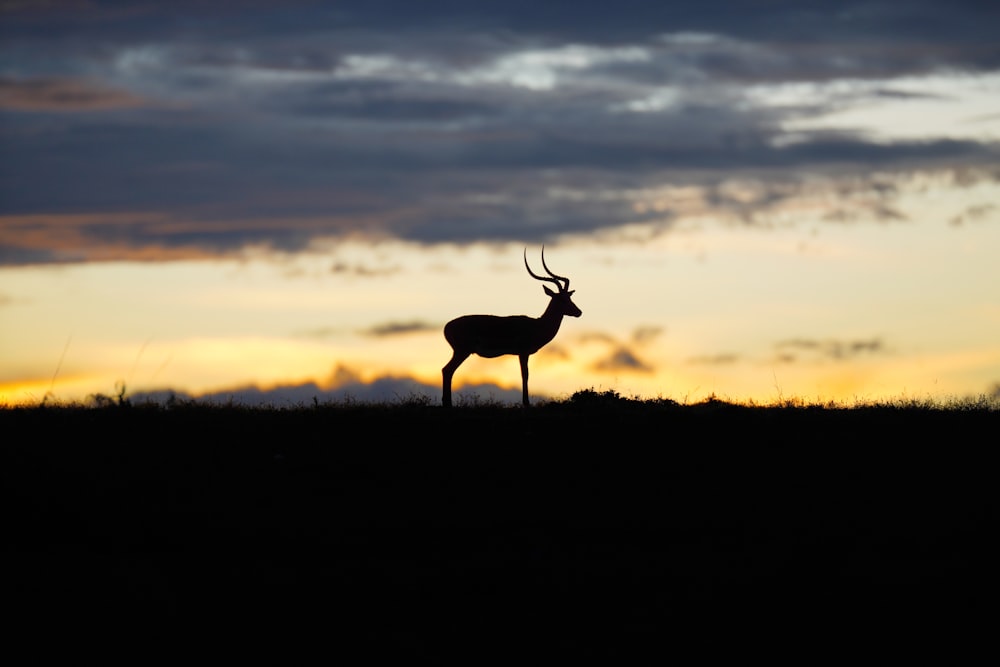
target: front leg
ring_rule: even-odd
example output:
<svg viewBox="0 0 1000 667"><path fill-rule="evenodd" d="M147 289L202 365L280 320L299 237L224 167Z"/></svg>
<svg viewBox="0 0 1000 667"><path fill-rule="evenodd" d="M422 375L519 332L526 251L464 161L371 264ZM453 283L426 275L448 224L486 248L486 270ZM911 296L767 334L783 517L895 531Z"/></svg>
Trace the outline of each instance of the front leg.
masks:
<svg viewBox="0 0 1000 667"><path fill-rule="evenodd" d="M529 355L523 354L519 355L522 379L522 398L524 408L530 407L528 389L528 363Z"/></svg>

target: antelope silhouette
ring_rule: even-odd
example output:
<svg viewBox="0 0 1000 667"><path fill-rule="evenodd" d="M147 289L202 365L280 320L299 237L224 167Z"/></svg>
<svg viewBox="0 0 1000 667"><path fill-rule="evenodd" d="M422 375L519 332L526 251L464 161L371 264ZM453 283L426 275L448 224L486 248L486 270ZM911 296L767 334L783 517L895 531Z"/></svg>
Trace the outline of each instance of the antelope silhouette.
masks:
<svg viewBox="0 0 1000 667"><path fill-rule="evenodd" d="M528 387L528 358L554 338L559 329L564 316L579 317L583 312L570 300L575 291L569 290L570 279L555 274L546 266L543 245L541 253L542 264L549 277L536 275L528 264L525 247L524 262L528 273L537 280L554 283L559 289L555 292L545 285L544 292L551 298L548 306L539 318L522 315L504 316L474 314L459 317L448 322L444 328L444 336L453 350L453 356L442 369L442 406L451 407L451 385L455 371L472 353L489 359L505 355L518 355L520 362L522 381L522 401L524 407L530 407Z"/></svg>

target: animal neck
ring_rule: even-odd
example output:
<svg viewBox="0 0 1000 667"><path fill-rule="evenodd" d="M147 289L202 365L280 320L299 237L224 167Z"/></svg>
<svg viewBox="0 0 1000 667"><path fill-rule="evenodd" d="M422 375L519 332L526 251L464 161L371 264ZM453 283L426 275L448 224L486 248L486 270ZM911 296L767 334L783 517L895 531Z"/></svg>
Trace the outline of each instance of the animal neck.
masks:
<svg viewBox="0 0 1000 667"><path fill-rule="evenodd" d="M543 313L538 319L542 324L543 329L547 332L551 332L551 337L554 337L558 330L564 315L558 308L554 299L552 299Z"/></svg>

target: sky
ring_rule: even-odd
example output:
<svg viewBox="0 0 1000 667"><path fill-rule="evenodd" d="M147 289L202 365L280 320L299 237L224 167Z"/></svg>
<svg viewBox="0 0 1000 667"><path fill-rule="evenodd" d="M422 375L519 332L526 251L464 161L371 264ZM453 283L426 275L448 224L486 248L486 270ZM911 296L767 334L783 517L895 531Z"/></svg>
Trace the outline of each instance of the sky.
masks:
<svg viewBox="0 0 1000 667"><path fill-rule="evenodd" d="M106 396L174 396L284 405L330 400L385 401L440 397L441 369L452 353L441 332L447 320L468 313L541 315L549 300L523 260L567 277L583 316L565 319L556 338L531 358L530 390L535 400L564 398L584 389L687 402L702 400L839 402L1000 396L1000 4L987 2L775 0L683 3L368 0L364 2L4 0L0 3L0 405L87 401ZM520 400L520 372L516 356L468 359L455 373L456 402Z"/></svg>

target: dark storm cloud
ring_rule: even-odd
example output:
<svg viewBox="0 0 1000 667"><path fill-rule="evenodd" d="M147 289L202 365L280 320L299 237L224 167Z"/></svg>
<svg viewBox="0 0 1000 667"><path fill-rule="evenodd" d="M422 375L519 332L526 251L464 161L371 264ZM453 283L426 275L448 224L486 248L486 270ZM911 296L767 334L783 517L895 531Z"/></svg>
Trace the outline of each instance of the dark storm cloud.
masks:
<svg viewBox="0 0 1000 667"><path fill-rule="evenodd" d="M59 37L75 35L80 23L99 24L107 32L147 38L168 29L191 32L208 31L224 22L234 33L255 36L305 32L332 25L348 31L401 32L432 29L481 31L599 42L618 42L669 31L716 32L753 40L808 43L885 41L894 37L893 43L925 43L934 37L946 44L963 41L979 46L992 45L996 36L988 19L998 14L994 5L977 0L957 0L944 5L934 0L913 0L884 2L828 0L772 0L765 3L712 0L696 3L650 3L643 0L620 0L614 4L561 0L539 3L532 0L481 0L471 3L448 0L427 0L417 3L395 0L325 3L308 0L263 0L207 2L179 0L169 3L102 1L49 1L4 3L5 14L33 23L37 31L44 25Z"/></svg>
<svg viewBox="0 0 1000 667"><path fill-rule="evenodd" d="M670 220L673 210L638 211L632 192L665 184L702 186L710 206L749 221L778 203L803 172L823 173L961 169L997 163L997 146L971 140L875 141L851 132L798 131L790 142L782 124L876 99L924 99L932 94L880 82L891 77L936 72L994 72L1000 65L999 8L964 2L806 2L659 4L628 0L616 4L498 1L469 3L380 1L329 3L256 1L236 3L24 2L3 5L0 38L0 227L19 231L0 238L0 262L9 264L123 257L169 258L234 252L251 245L296 252L316 238L363 232L421 242L529 241L599 230L646 219ZM736 174L755 175L765 184L756 200L732 200L720 195L719 184ZM766 86L806 85L793 103L775 104ZM899 217L888 201L865 212L881 220ZM816 87L831 81L850 81L833 94ZM61 223L89 219L60 235Z"/></svg>

